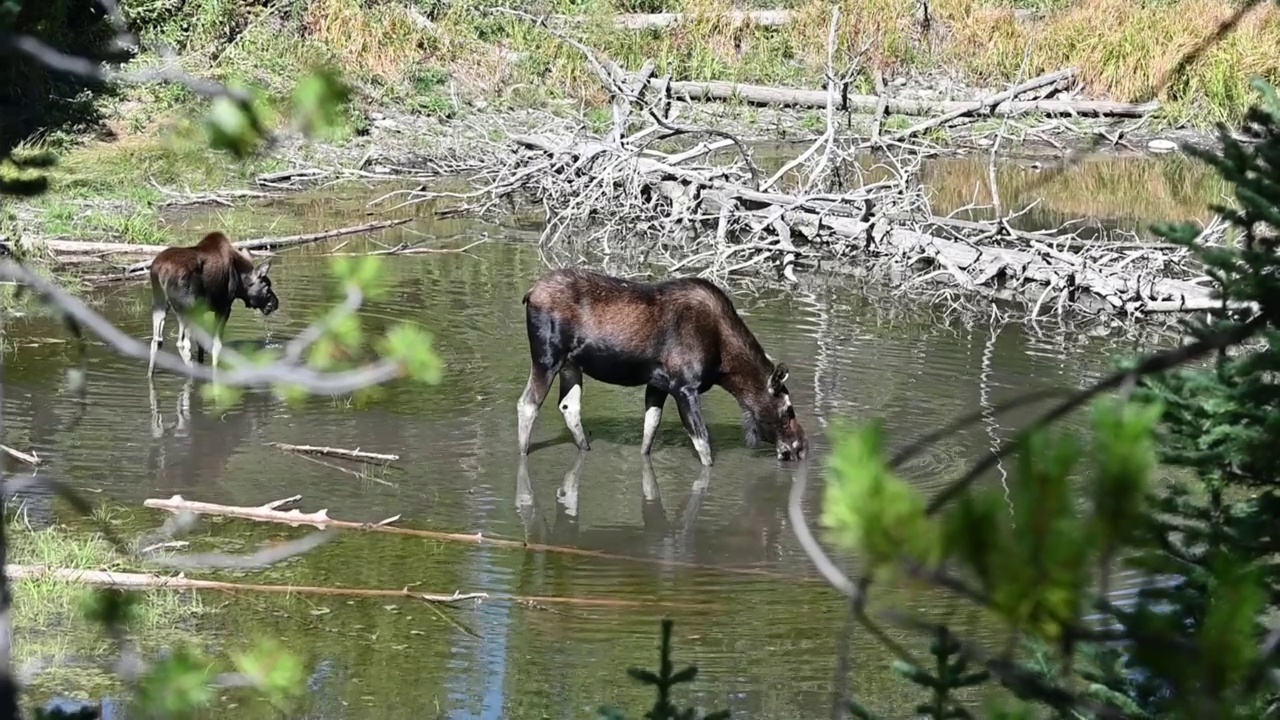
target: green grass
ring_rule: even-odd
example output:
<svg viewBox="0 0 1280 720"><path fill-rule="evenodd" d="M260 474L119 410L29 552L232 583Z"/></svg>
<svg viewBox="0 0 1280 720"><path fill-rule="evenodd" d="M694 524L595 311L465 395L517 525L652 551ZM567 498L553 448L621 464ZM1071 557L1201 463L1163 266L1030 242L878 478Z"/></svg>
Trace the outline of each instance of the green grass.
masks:
<svg viewBox="0 0 1280 720"><path fill-rule="evenodd" d="M29 525L23 512L19 511L9 518L6 530L8 564L33 565L82 570L130 570L129 564L101 534L57 526L36 530ZM93 588L82 584L42 578L13 581L14 629L19 632L33 631L42 635L56 627L57 635L64 632L93 634L95 629L81 614L94 593ZM166 590L156 590L143 593L143 601L137 607L134 629L152 631L174 627L178 622L199 616L205 608L194 593Z"/></svg>

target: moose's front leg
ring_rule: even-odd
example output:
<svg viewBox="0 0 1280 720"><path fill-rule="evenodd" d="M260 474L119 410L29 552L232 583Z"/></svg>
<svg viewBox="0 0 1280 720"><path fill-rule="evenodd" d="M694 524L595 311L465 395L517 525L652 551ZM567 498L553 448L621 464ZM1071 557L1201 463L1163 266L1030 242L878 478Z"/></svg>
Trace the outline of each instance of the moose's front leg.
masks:
<svg viewBox="0 0 1280 720"><path fill-rule="evenodd" d="M168 310L167 305L159 305L153 304L152 311L153 329L147 374L149 378L153 375L154 371L156 356L163 343L163 339L166 315Z"/></svg>
<svg viewBox="0 0 1280 720"><path fill-rule="evenodd" d="M214 319L213 336L211 346L211 366L216 371L218 367L220 354L222 347L222 337L229 318L229 314L219 313L215 313Z"/></svg>
<svg viewBox="0 0 1280 720"><path fill-rule="evenodd" d="M688 433L703 465L708 467L713 464L712 452L709 440L709 434L702 416L700 398L696 385L687 385L676 390L674 394L683 425Z"/></svg>

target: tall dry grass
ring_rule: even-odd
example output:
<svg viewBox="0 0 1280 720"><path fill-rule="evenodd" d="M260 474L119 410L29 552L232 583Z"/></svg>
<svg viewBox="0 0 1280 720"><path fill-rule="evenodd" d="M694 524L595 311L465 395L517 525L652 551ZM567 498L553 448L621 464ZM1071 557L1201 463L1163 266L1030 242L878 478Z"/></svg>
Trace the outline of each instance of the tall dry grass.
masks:
<svg viewBox="0 0 1280 720"><path fill-rule="evenodd" d="M1121 101L1137 101L1150 97L1184 54L1190 52L1236 11L1236 4L1223 0L1185 0L1157 3L1128 0L1077 0L1033 23L1018 23L1011 8L988 6L968 0L940 0L937 11L951 31L939 56L961 67L969 77L988 82L1012 80L1026 51L1030 50L1028 74L1048 72L1066 66L1079 67L1089 92ZM1170 108L1175 120L1228 121L1239 118L1255 96L1248 83L1255 74L1275 82L1280 81L1280 7L1268 2L1252 10L1231 33L1204 53L1155 95Z"/></svg>
<svg viewBox="0 0 1280 720"><path fill-rule="evenodd" d="M1029 75L1078 66L1089 94L1124 101L1146 99L1183 55L1207 37L1236 10L1233 0L1054 0L1037 19L1019 20L1012 5L1004 0L933 0L934 31L924 37L916 17L917 0L840 0L839 56L846 57L867 47L859 89L869 89L872 67L891 73L957 69L969 82L993 85L1014 81L1026 55ZM792 5L796 19L784 27L773 28L728 22L723 13L737 7L735 0L681 0L677 8L688 16L687 22L665 31L616 31L606 21L623 0L566 0L552 11L590 14L594 20L579 30L585 41L633 69L651 57L661 72L685 79L821 86L826 62L825 39L831 11L830 0L803 0ZM1280 8L1269 2L1253 10L1228 37L1202 55L1158 94L1169 120L1207 122L1238 119L1255 96L1248 83L1255 74L1280 84ZM499 21L474 11L486 0L473 0L440 25L445 34L471 41L451 44L463 53L445 56L448 63L475 64L476 52L512 51L523 58L511 72L508 82L542 84L552 93L598 100L604 98L577 52L517 20Z"/></svg>
<svg viewBox="0 0 1280 720"><path fill-rule="evenodd" d="M662 73L683 79L822 86L831 0L752 0L750 6L790 6L797 15L790 25L774 28L727 22L723 12L742 5L742 0L645 0L643 10L680 10L690 21L668 30L635 32L615 30L607 19L616 12L637 10L637 0L552 0L549 5L528 0L457 0L451 3L347 0L302 0L264 9L253 0L221 0L217 3L176 1L180 11L165 11L164 19L197 15L193 21L162 19L152 33L178 43L190 60L208 55L214 73L283 89L317 58L334 61L363 89L418 108L442 77L452 79L459 95L531 105L555 98L603 104L607 97L578 52L525 21L488 12L498 5L589 16L592 20L577 30L582 39L631 69L652 58ZM1028 75L1077 66L1091 94L1123 101L1142 100L1186 51L1214 32L1216 25L1235 11L1235 0L932 0L934 31L923 37L916 17L917 0L836 0L841 8L840 57L868 48L856 91L870 91L873 68L892 73L954 69L972 83L995 85L1012 81L1029 49ZM1256 74L1280 84L1280 8L1267 1L1158 94L1168 120L1205 122L1237 120L1255 97L1248 81ZM242 30L210 52L208 28L229 18ZM1029 21L1016 18L1013 4L1042 7L1042 17ZM415 21L410 12L429 12L435 7L430 26ZM287 18L283 7L297 7L297 18Z"/></svg>

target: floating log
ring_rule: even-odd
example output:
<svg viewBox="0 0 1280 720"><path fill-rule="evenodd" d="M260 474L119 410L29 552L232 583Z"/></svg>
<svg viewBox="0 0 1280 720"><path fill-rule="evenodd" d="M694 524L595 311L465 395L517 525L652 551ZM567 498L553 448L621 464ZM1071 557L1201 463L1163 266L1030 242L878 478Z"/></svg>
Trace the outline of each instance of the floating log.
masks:
<svg viewBox="0 0 1280 720"><path fill-rule="evenodd" d="M285 451L298 453L319 455L357 460L375 460L385 462L393 462L400 459L400 455L346 449L342 448L304 445L295 445L277 442L268 442L267 445Z"/></svg>
<svg viewBox="0 0 1280 720"><path fill-rule="evenodd" d="M381 598L403 598L443 604L489 599L491 595L485 592L455 593L426 593L410 591L407 587L399 590L240 583L195 579L184 575L166 576L157 574L58 568L44 566L6 565L5 571L8 578L14 580L53 579L71 583L80 583L102 587L149 590L208 590L226 592L255 592L346 597ZM530 596L503 594L495 597L517 602L609 607L673 607L692 608L705 607L706 604L672 602L656 600Z"/></svg>
<svg viewBox="0 0 1280 720"><path fill-rule="evenodd" d="M30 454L19 451L4 445L0 444L0 450L13 457L34 466L41 465L41 460L34 454Z"/></svg>
<svg viewBox="0 0 1280 720"><path fill-rule="evenodd" d="M321 529L334 528L395 534L447 542L454 542L573 555L598 559L645 563L669 567L680 567L728 573L761 576L796 581L812 579L793 577L760 569L724 567L674 560L668 560L622 555L586 549L527 542L473 534L454 533L397 527L389 524L400 516L377 523L363 523L329 518L326 508L310 513L303 513L298 510L280 511L276 507L298 500L299 496L256 507L229 506L183 499L179 494L167 499L148 499L143 502L145 507L164 510L177 514L187 511L198 514L240 518L263 522L281 523L292 526L307 525Z"/></svg>
<svg viewBox="0 0 1280 720"><path fill-rule="evenodd" d="M778 252L802 252L810 246L837 242L855 250L869 264L882 260L910 272L929 261L938 268L928 276L951 277L962 287L1013 299L1036 299L1035 313L1047 295L1070 297L1073 305L1081 309L1119 313L1164 312L1213 308L1210 289L1187 280L1159 276L1137 262L1146 256L1156 267L1174 262L1186 249L1154 244L1139 248L1110 248L1104 243L1097 244L1089 253L1050 249L1054 237L1023 235L1024 242L1012 247L939 237L908 226L902 214L869 215L857 192L839 196L805 198L774 192L761 192L726 181L721 170L675 167L659 158L637 156L621 148L594 141L581 142L575 138L520 135L511 137L519 145L571 161L564 168L589 168L582 158L597 158L596 166L609 166L611 177L563 177L564 182L608 183L631 189L643 184L673 203L683 217L718 218L724 211L785 240L773 248ZM999 226L971 223L997 236ZM609 163L598 160L608 154L616 156ZM928 218L917 218L919 225L929 225Z"/></svg>

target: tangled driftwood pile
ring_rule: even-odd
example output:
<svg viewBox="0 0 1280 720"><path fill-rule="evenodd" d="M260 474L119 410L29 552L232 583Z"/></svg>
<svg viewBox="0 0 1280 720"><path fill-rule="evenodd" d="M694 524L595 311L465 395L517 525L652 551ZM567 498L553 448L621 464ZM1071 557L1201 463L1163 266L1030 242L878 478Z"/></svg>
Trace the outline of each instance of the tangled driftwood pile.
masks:
<svg viewBox="0 0 1280 720"><path fill-rule="evenodd" d="M836 116L853 70L838 74L833 61L838 10L830 25L826 130L805 152L766 179L741 142L721 131L676 125L668 84L653 81L653 62L631 74L568 36L548 30L583 53L613 98L612 128L601 137L580 130L511 136L507 165L484 175L475 192L456 194L411 191L405 203L450 198L466 200L465 210L483 211L504 202L529 199L547 215L543 246L585 252L624 253L635 247L673 270L697 268L703 276L774 267L789 279L800 266L889 272L898 287L909 292L964 290L1023 302L1034 314L1071 309L1128 314L1163 313L1217 307L1206 281L1182 246L1148 242L1085 241L1071 234L1018 232L1007 221L987 223L934 216L917 177L922 155L909 138L925 129L999 108L1005 116L1016 111L1016 97L1057 84L1074 73L1069 69L1026 81L992 97L965 104L890 135L878 132L887 102L879 103L871 138L836 138ZM882 178L870 183L854 155L874 150ZM655 146L678 137L706 138L694 146L661 152ZM713 152L734 150L734 162L709 162ZM1213 223L1203 237L1218 237L1223 226ZM397 192L375 202L405 195Z"/></svg>

